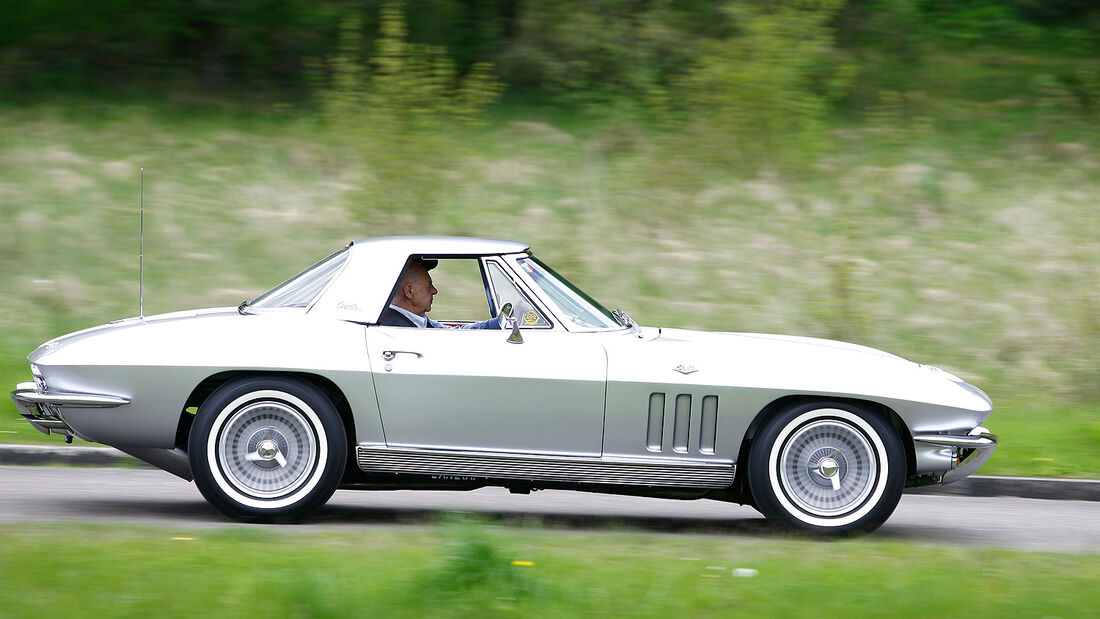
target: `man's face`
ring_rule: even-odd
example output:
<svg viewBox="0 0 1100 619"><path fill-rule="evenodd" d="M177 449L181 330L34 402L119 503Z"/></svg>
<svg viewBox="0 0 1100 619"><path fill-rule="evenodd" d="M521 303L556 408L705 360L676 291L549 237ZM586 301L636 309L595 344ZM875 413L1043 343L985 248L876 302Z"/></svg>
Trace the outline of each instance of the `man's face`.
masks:
<svg viewBox="0 0 1100 619"><path fill-rule="evenodd" d="M413 270L413 277L411 283L411 298L409 299L410 311L419 315L423 315L430 310L434 295L439 292L434 286L429 273L421 264L414 263L410 266Z"/></svg>

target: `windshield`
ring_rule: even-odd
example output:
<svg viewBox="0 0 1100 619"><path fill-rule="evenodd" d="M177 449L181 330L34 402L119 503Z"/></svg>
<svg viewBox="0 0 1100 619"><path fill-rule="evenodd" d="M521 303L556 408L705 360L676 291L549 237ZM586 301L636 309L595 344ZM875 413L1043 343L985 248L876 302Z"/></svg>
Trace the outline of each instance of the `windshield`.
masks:
<svg viewBox="0 0 1100 619"><path fill-rule="evenodd" d="M345 262L348 254L346 247L296 275L246 305L251 308L291 308L306 307L325 287L329 283Z"/></svg>
<svg viewBox="0 0 1100 619"><path fill-rule="evenodd" d="M535 258L518 258L517 263L548 297L560 308L567 318L577 325L587 328L621 328L612 313L545 264Z"/></svg>

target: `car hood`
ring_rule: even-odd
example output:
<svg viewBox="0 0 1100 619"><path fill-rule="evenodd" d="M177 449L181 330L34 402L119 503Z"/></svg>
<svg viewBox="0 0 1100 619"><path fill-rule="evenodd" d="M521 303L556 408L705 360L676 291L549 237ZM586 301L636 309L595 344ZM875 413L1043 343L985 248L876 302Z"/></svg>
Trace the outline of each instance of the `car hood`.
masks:
<svg viewBox="0 0 1100 619"><path fill-rule="evenodd" d="M931 403L974 410L991 410L991 403L986 395L954 376L937 368L912 362L895 355L866 346L815 338L753 333L707 332L678 329L643 329L641 338L609 344L609 381L677 383L766 389L787 392L882 400L900 400Z"/></svg>
<svg viewBox="0 0 1100 619"><path fill-rule="evenodd" d="M790 354L815 356L828 355L861 355L906 362L903 358L881 350L861 345L826 339L798 336L754 333L722 332L709 332L681 329L660 329L659 339L668 342L690 342L697 345L734 346L746 352L758 352L770 355L781 354L785 356Z"/></svg>

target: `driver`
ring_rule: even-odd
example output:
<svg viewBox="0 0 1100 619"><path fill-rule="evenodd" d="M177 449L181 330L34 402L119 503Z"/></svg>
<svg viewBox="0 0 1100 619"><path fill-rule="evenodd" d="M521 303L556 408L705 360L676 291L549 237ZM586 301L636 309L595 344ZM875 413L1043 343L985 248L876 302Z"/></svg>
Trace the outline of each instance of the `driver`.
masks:
<svg viewBox="0 0 1100 619"><path fill-rule="evenodd" d="M438 260L428 260L417 258L408 262L401 276L399 283L389 306L383 310L379 320L379 325L424 328L496 329L503 328L498 318L456 327L449 327L426 316L431 307L434 295L438 293L428 272L438 264Z"/></svg>

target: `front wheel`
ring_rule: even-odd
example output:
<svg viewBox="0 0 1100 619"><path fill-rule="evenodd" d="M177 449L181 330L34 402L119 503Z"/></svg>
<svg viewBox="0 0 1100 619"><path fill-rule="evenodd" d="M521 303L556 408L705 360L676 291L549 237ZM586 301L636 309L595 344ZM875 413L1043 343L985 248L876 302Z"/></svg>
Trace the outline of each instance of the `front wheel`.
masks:
<svg viewBox="0 0 1100 619"><path fill-rule="evenodd" d="M748 480L757 508L772 522L782 527L828 533L869 532L880 526L894 510L902 493L907 472L905 452L897 432L880 415L863 407L845 403L807 403L790 408L768 420L753 440L748 462Z"/></svg>
<svg viewBox="0 0 1100 619"><path fill-rule="evenodd" d="M201 406L190 433L189 457L195 483L205 498L222 513L237 519L261 521L292 521L304 518L323 505L332 495L340 481L346 464L347 442L342 421L334 406L322 392L308 383L296 379L253 377L232 381L217 389Z"/></svg>

